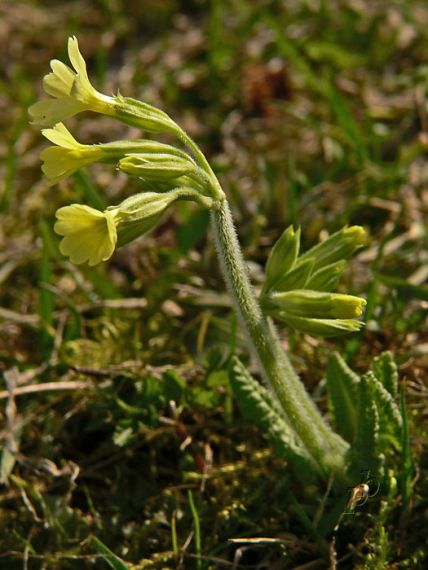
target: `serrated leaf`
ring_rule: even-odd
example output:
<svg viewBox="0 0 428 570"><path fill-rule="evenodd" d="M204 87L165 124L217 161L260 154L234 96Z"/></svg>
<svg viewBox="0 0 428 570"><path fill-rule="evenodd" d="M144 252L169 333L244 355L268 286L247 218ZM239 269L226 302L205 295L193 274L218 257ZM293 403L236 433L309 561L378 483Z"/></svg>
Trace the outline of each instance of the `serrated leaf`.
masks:
<svg viewBox="0 0 428 570"><path fill-rule="evenodd" d="M402 385L400 393L400 408L403 426L402 433L402 470L400 483L402 499L402 513L405 514L408 508L409 503L412 490L412 482L414 471L413 463L411 453L410 440L405 395L404 385Z"/></svg>
<svg viewBox="0 0 428 570"><path fill-rule="evenodd" d="M398 385L398 370L392 354L389 350L374 358L373 365L372 364L373 371L376 377L382 384L385 389L390 393L393 398L397 397Z"/></svg>
<svg viewBox="0 0 428 570"><path fill-rule="evenodd" d="M231 371L231 386L243 414L247 419L255 423L266 433L276 453L281 457L288 460L301 470L314 471L318 469L308 452L304 449L297 436L287 422L278 405L265 387L255 380L248 372L239 359L235 357L232 362Z"/></svg>
<svg viewBox="0 0 428 570"><path fill-rule="evenodd" d="M298 255L300 244L300 228L295 232L292 226L289 226L283 233L273 247L266 263L266 288L269 289L273 287L283 276L293 268Z"/></svg>
<svg viewBox="0 0 428 570"><path fill-rule="evenodd" d="M396 439L399 446L400 444L402 429L402 420L398 405L396 403L391 395L373 373L369 372L366 376L372 384L373 391L379 415L380 425L380 436L392 433Z"/></svg>
<svg viewBox="0 0 428 570"><path fill-rule="evenodd" d="M369 470L374 475L378 474L384 458L380 453L379 446L379 415L375 399L373 387L373 374L370 371L361 377L359 385L359 401L358 420L356 433L351 452L351 473L355 475L360 473L365 470Z"/></svg>
<svg viewBox="0 0 428 570"><path fill-rule="evenodd" d="M358 419L358 410L359 386L360 380L359 376L350 369L344 360L337 352L331 354L328 362L326 375L328 394L328 403L333 422L337 432L345 438L348 442L352 442L356 434Z"/></svg>

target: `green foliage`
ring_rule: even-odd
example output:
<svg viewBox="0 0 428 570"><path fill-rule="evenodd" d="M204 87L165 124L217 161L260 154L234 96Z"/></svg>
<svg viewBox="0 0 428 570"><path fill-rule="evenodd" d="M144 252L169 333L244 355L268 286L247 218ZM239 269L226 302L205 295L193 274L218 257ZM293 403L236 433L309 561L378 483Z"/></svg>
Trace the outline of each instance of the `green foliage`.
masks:
<svg viewBox="0 0 428 570"><path fill-rule="evenodd" d="M92 545L101 556L102 559L106 561L109 566L114 570L131 570L132 567L127 564L117 556L101 541L97 537L93 536L91 540Z"/></svg>
<svg viewBox="0 0 428 570"><path fill-rule="evenodd" d="M376 377L374 373L369 372L371 382L377 409L379 414L380 426L381 424L380 438L387 438L390 434L395 440L395 445L397 449L401 449L401 442L402 420L399 409L394 399L389 392L385 389L383 385Z"/></svg>
<svg viewBox="0 0 428 570"><path fill-rule="evenodd" d="M391 351L387 351L374 358L373 363L373 371L376 377L393 398L397 397L398 387L398 370Z"/></svg>
<svg viewBox="0 0 428 570"><path fill-rule="evenodd" d="M402 451L402 430L403 424L400 411L393 395L396 391L398 377L397 368L392 355L389 351L380 355L373 360L373 370L366 373L361 378L352 371L338 353L333 353L330 357L327 368L327 383L329 402L329 409L336 429L344 438L352 444L351 453L351 464L350 471L356 473L364 469L370 469L377 474L383 462L383 456L390 454L392 443L397 451Z"/></svg>
<svg viewBox="0 0 428 570"><path fill-rule="evenodd" d="M316 467L311 458L300 442L298 436L288 424L283 412L269 391L250 375L240 360L235 356L231 363L231 385L235 396L243 413L247 420L256 424L265 433L278 456L288 460L298 471L303 477L315 471Z"/></svg>
<svg viewBox="0 0 428 570"><path fill-rule="evenodd" d="M400 488L402 496L402 514L406 516L409 506L410 499L412 492L412 481L414 474L414 468L411 451L409 429L405 397L404 386L402 386L400 394L400 409L402 420L402 435L401 454L402 468L400 480Z"/></svg>
<svg viewBox="0 0 428 570"><path fill-rule="evenodd" d="M379 414L374 393L373 384L373 374L370 371L361 377L359 385L359 391L358 422L354 440L351 449L351 458L349 471L353 474L358 474L363 470L370 470L370 473L379 474L383 460L379 447Z"/></svg>
<svg viewBox="0 0 428 570"><path fill-rule="evenodd" d="M350 443L354 440L357 428L358 420L358 407L359 387L360 379L347 365L343 358L337 352L333 352L330 357L328 362L326 376L329 401L328 399L330 413L333 419L335 430Z"/></svg>

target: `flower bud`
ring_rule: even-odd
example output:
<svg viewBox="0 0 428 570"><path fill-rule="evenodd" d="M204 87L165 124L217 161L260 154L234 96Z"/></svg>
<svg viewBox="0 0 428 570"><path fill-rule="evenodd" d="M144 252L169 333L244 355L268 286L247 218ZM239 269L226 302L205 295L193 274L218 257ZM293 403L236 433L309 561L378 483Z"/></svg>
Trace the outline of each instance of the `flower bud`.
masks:
<svg viewBox="0 0 428 570"><path fill-rule="evenodd" d="M42 151L41 156L43 163L42 170L52 185L69 176L82 167L97 162L116 162L126 155L133 153L140 153L150 161L158 161L160 156L168 155L171 161L188 164L195 167L193 160L187 153L170 145L142 139L133 141L116 141L103 144L87 145L79 143L62 123L58 123L53 128L41 130L43 135L57 146L48 147Z"/></svg>
<svg viewBox="0 0 428 570"><path fill-rule="evenodd" d="M275 292L286 291L305 288L313 270L314 261L311 257L303 261L298 260L293 269L286 274L282 279L275 284L274 288Z"/></svg>
<svg viewBox="0 0 428 570"><path fill-rule="evenodd" d="M366 234L364 229L360 226L346 227L335 233L303 254L299 259L302 260L309 258L313 258L315 263L314 268L315 271L323 267L334 263L342 259L348 258L358 249L366 243Z"/></svg>
<svg viewBox="0 0 428 570"><path fill-rule="evenodd" d="M326 266L313 273L308 282L307 283L307 288L312 290L321 291L330 291L334 286L346 267L346 260L341 260Z"/></svg>
<svg viewBox="0 0 428 570"><path fill-rule="evenodd" d="M129 154L119 161L118 168L122 171L143 178L147 180L162 181L166 179L176 178L190 173L197 168L190 157L183 158L166 153L160 154L154 154L140 153L138 154Z"/></svg>
<svg viewBox="0 0 428 570"><path fill-rule="evenodd" d="M350 295L322 292L307 290L294 290L280 293L274 293L270 295L269 299L273 306L290 314L295 316L321 319L328 318L346 319L360 317L366 304L364 299Z"/></svg>
<svg viewBox="0 0 428 570"><path fill-rule="evenodd" d="M289 226L283 233L273 247L267 261L266 268L266 288L267 290L275 286L275 283L283 277L293 267L298 255L300 242L300 228L295 232L293 227Z"/></svg>
<svg viewBox="0 0 428 570"><path fill-rule="evenodd" d="M300 317L287 313L284 311L275 315L278 319L283 321L291 327L304 333L317 337L332 337L357 332L364 326L364 322L351 319L324 319Z"/></svg>
<svg viewBox="0 0 428 570"><path fill-rule="evenodd" d="M114 97L114 115L116 119L130 126L134 126L149 132L153 132L157 133L168 132L177 133L177 126L171 118L167 114L151 105L128 97L124 97L120 94Z"/></svg>

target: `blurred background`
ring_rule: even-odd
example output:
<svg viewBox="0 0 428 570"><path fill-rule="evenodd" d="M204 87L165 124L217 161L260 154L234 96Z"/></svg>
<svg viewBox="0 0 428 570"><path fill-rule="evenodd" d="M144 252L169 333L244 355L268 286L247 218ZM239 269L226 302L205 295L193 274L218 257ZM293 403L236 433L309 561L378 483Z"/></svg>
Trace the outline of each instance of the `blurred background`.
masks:
<svg viewBox="0 0 428 570"><path fill-rule="evenodd" d="M67 37L76 34L94 86L106 94L121 92L164 109L200 144L229 197L254 284L260 286L268 251L287 225L301 226L304 250L346 224L364 225L370 241L351 263L338 290L367 297L366 330L361 334L327 342L284 331L284 343L295 351L294 363L320 406L324 406L323 373L328 353L340 347L356 370L364 371L373 356L384 350L393 350L406 384L411 420L415 430L414 452L423 470L427 388L423 380L428 366L426 324L428 293L427 217L428 83L428 5L421 1L318 0L190 1L166 0L31 1L2 0L0 8L0 368L4 378L0 386L3 448L0 467L0 566L6 568L107 568L101 549L87 537L95 536L120 556L144 568L293 568L319 560L316 542L288 508L290 486L303 504L311 504L310 490L301 490L268 448L263 436L239 415L228 384L228 355L237 350L246 358L245 345L229 305L208 232L208 214L186 203L169 212L154 232L117 251L109 262L94 268L72 265L58 253L59 238L52 231L56 208L79 201L102 209L139 190L138 184L109 166L96 165L51 188L41 174L39 154L47 145L37 128L29 124L27 108L43 95L42 80L53 57L67 62ZM78 140L87 144L141 136L141 132L105 118L85 113L66 123ZM357 568L379 529L394 519L377 519L376 509L338 543L338 556L345 556L343 568ZM389 542L384 566L406 559L412 568L423 562L420 513L399 540ZM278 543L237 554L227 539L239 536L281 537ZM196 547L191 534L195 519L186 493L195 493L202 530L202 546Z"/></svg>

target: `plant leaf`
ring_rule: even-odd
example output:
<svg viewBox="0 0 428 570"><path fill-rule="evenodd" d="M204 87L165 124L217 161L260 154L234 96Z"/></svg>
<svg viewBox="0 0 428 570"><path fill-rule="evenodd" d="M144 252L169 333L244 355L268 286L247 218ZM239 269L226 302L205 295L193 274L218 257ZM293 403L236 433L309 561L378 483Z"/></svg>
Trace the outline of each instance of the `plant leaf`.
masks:
<svg viewBox="0 0 428 570"><path fill-rule="evenodd" d="M345 438L348 442L352 442L356 434L358 419L358 409L359 389L360 377L350 369L342 357L336 352L331 354L328 362L326 380L327 378L328 399L329 409L333 418L333 422L337 432Z"/></svg>
<svg viewBox="0 0 428 570"><path fill-rule="evenodd" d="M244 416L249 420L257 424L267 435L276 453L281 457L288 460L304 472L308 470L313 472L318 469L308 452L304 449L297 436L287 422L282 411L266 388L252 377L238 358L234 357L232 361L231 372L231 386Z"/></svg>
<svg viewBox="0 0 428 570"><path fill-rule="evenodd" d="M112 552L104 543L100 541L97 537L93 536L91 540L91 543L96 550L109 565L114 570L131 570L132 567L126 563Z"/></svg>
<svg viewBox="0 0 428 570"><path fill-rule="evenodd" d="M399 446L400 446L402 427L402 418L398 406L391 395L381 382L377 379L375 375L370 373L368 377L372 383L373 392L379 414L380 426L380 436L391 432L397 440Z"/></svg>
<svg viewBox="0 0 428 570"><path fill-rule="evenodd" d="M379 451L379 415L374 394L373 384L375 378L371 371L361 377L359 385L359 405L357 429L351 452L351 460L350 469L351 475L355 477L363 471L369 471L374 475L379 474L384 458Z"/></svg>
<svg viewBox="0 0 428 570"><path fill-rule="evenodd" d="M408 508L412 489L412 481L414 470L411 452L406 403L405 400L405 394L404 385L402 385L400 395L400 404L403 428L402 431L402 470L400 484L402 500L402 512L404 516Z"/></svg>
<svg viewBox="0 0 428 570"><path fill-rule="evenodd" d="M398 370L392 354L389 350L374 358L372 368L376 377L382 384L385 389L390 393L393 398L397 397L398 387Z"/></svg>

